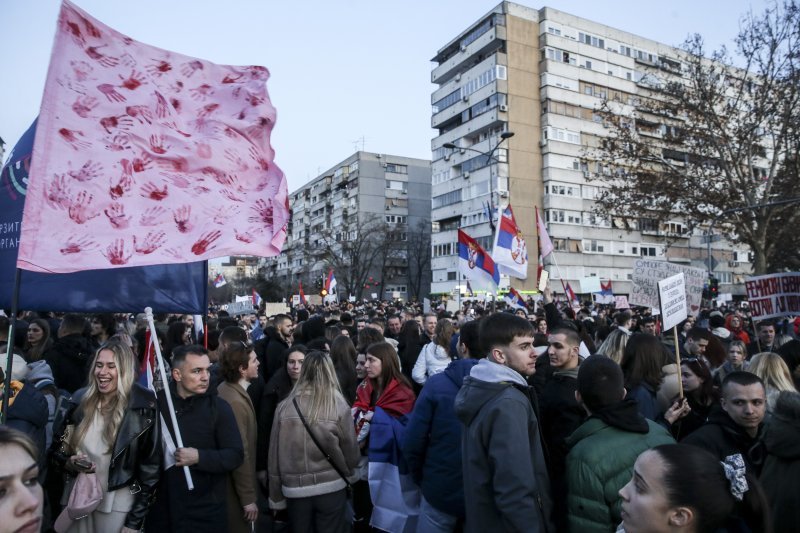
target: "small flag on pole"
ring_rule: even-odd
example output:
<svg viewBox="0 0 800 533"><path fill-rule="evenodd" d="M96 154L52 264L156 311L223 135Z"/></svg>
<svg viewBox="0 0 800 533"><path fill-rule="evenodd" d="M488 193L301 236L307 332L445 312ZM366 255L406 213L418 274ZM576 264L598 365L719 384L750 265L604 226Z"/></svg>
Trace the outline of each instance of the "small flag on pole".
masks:
<svg viewBox="0 0 800 533"><path fill-rule="evenodd" d="M537 227L539 242L540 254L542 258L547 257L554 249L552 242L549 236L544 222L542 219L537 207L535 210L536 214Z"/></svg>
<svg viewBox="0 0 800 533"><path fill-rule="evenodd" d="M474 283L476 288L493 292L495 291L500 280L499 272L492 258L480 245L477 241L465 233L462 229L458 229L458 242L459 264L461 274L468 280Z"/></svg>
<svg viewBox="0 0 800 533"><path fill-rule="evenodd" d="M227 284L227 282L222 273L219 273L216 277L214 281L214 285L217 289L218 288L222 287Z"/></svg>
<svg viewBox="0 0 800 533"><path fill-rule="evenodd" d="M252 292L252 299L253 307L257 310L259 309L261 304L263 300L259 293L253 287Z"/></svg>
<svg viewBox="0 0 800 533"><path fill-rule="evenodd" d="M498 266L501 273L510 275L520 279L527 279L528 257L526 244L521 231L517 224L510 204L504 209L500 208L499 224L495 236L492 258Z"/></svg>
<svg viewBox="0 0 800 533"><path fill-rule="evenodd" d="M503 297L507 304L513 308L527 310L524 300L518 291L511 286L508 293Z"/></svg>
<svg viewBox="0 0 800 533"><path fill-rule="evenodd" d="M307 302L305 294L303 289L302 282L301 280L299 283L299 291L300 301L302 305L307 305Z"/></svg>

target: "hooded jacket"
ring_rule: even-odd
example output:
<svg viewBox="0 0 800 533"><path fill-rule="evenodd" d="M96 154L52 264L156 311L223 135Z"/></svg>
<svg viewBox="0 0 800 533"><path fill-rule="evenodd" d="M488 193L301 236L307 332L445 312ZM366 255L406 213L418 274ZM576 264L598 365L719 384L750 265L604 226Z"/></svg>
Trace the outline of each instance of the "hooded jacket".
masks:
<svg viewBox="0 0 800 533"><path fill-rule="evenodd" d="M800 414L787 409L780 402L765 427L763 441L767 453L760 480L772 509L774 533L787 533L796 531L800 522L800 464Z"/></svg>
<svg viewBox="0 0 800 533"><path fill-rule="evenodd" d="M748 471L755 477L759 475L764 459L764 447L761 438L763 431L763 424L759 426L758 434L753 438L742 428L720 407L715 407L709 415L707 422L698 429L683 439L682 443L694 445L706 449L720 460L724 460L728 456L736 454L742 454Z"/></svg>
<svg viewBox="0 0 800 533"><path fill-rule="evenodd" d="M566 463L568 494L567 501L569 530L577 532L614 532L621 520L619 490L631 479L634 462L641 452L658 445L675 443L664 428L645 418L639 413L635 400L627 399L594 413L566 440L570 449Z"/></svg>
<svg viewBox="0 0 800 533"><path fill-rule="evenodd" d="M50 349L45 352L44 357L51 369L57 387L72 393L85 386L90 364L95 351L92 347L90 341L81 334L70 334L57 339Z"/></svg>
<svg viewBox="0 0 800 533"><path fill-rule="evenodd" d="M402 450L412 476L420 486L424 497L433 507L447 514L464 518L464 490L462 474L461 439L461 424L456 416L454 408L455 398L465 379L478 361L473 359L464 359L451 362L443 372L430 377L417 400L406 429Z"/></svg>
<svg viewBox="0 0 800 533"><path fill-rule="evenodd" d="M502 531L553 532L550 486L538 422L531 403L531 392L524 378L512 369L484 358L472 369L455 399L455 413L464 426L462 437L462 455L466 513L465 532Z"/></svg>
<svg viewBox="0 0 800 533"><path fill-rule="evenodd" d="M412 377L415 382L423 386L430 377L446 369L452 360L448 351L434 342L430 342L423 347L412 370Z"/></svg>

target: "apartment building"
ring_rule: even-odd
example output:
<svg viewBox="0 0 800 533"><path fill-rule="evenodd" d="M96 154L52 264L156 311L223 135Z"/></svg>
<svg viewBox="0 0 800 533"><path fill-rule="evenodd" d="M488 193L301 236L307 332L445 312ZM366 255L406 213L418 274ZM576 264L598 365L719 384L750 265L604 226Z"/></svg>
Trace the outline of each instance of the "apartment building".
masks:
<svg viewBox="0 0 800 533"><path fill-rule="evenodd" d="M613 170L595 162L589 155L609 132L598 109L606 98L632 114L643 96L649 96L656 80L681 73L680 52L675 48L547 7L535 9L504 1L440 49L433 59L432 82L439 87L432 94L432 126L439 134L432 141L432 293L452 293L466 288L458 273L457 228L461 228L491 250L492 234L488 216L510 201L527 242L531 261L528 281L509 280L515 288L533 289L536 257L535 205L542 213L557 252L548 267L552 275L574 283L584 277L595 276L612 281L616 294L630 292L633 260L642 257L705 268L706 250L701 231L678 219L607 220L593 214L592 207L599 189L596 178L610 175ZM749 258L746 248L732 249L727 242L713 243L720 292L740 293ZM630 123L642 135L650 135L657 143L665 126L642 119Z"/></svg>
<svg viewBox="0 0 800 533"><path fill-rule="evenodd" d="M430 286L430 237L431 173L429 161L393 155L359 151L332 167L289 195L291 215L286 242L280 255L266 259L266 276L284 285L290 293L297 293L298 283L302 280L305 294L314 294L317 283L334 267L340 298L371 298L373 293L384 299L400 298L404 299L427 296ZM394 241L386 253L373 247L388 240ZM369 261L366 271L349 263L357 261ZM357 248L353 243L363 245L351 262L347 254ZM337 257L332 261L330 257L331 249Z"/></svg>

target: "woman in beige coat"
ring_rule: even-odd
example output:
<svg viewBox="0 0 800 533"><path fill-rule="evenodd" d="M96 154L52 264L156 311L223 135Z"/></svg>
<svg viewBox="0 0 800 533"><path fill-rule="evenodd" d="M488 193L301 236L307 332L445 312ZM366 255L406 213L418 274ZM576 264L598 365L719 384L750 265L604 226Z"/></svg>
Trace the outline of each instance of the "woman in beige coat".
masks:
<svg viewBox="0 0 800 533"><path fill-rule="evenodd" d="M306 355L299 378L291 393L278 407L270 438L269 459L269 504L274 513L288 508L288 517L291 530L296 532L343 533L351 530L347 509L346 486L355 479L353 473L360 456L349 404L342 396L333 364L329 356L323 352L315 351Z"/></svg>
<svg viewBox="0 0 800 533"><path fill-rule="evenodd" d="M255 470L256 448L256 415L247 391L251 381L258 377L259 362L251 345L240 342L234 342L225 349L220 358L220 368L224 382L219 385L218 390L219 397L229 403L233 411L244 447L244 462L229 475L227 500L228 512L228 532L233 533L247 533L251 531L251 525L258 518L256 474Z"/></svg>

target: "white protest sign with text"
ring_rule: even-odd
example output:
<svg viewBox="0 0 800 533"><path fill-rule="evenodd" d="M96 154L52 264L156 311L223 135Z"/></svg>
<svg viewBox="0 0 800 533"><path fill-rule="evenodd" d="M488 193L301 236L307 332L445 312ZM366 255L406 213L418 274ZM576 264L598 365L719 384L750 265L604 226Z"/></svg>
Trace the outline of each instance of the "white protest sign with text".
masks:
<svg viewBox="0 0 800 533"><path fill-rule="evenodd" d="M670 330L688 317L688 312L685 285L685 280L683 272L662 280L658 281L658 285L663 326L664 330Z"/></svg>
<svg viewBox="0 0 800 533"><path fill-rule="evenodd" d="M745 287L753 319L761 320L776 317L800 314L800 273L796 272L773 274L746 278Z"/></svg>

